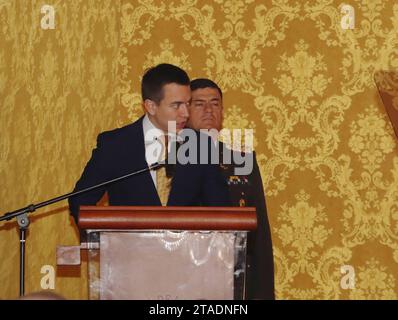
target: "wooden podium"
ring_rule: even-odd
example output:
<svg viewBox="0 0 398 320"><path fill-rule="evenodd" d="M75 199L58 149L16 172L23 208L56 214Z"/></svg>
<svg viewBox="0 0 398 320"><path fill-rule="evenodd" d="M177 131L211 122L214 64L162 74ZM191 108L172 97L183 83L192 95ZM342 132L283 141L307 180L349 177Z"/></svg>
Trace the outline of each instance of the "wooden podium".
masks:
<svg viewBox="0 0 398 320"><path fill-rule="evenodd" d="M255 208L243 207L162 207L155 206L129 207L117 206L113 207L81 206L78 225L87 237L79 249L88 249L89 291L89 299L116 299L171 300L190 299L194 300L209 299L219 300L244 299L245 285L246 248L247 232L255 229L257 224Z"/></svg>

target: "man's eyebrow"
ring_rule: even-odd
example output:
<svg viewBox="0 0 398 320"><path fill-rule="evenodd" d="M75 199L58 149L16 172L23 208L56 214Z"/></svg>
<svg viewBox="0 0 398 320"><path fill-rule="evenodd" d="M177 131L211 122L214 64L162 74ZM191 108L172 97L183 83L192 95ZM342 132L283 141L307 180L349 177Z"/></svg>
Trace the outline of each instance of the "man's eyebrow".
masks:
<svg viewBox="0 0 398 320"><path fill-rule="evenodd" d="M199 98L197 99L192 99L192 101L198 101L203 102L207 101L207 99ZM215 97L215 98L210 99L210 101L219 101L222 99L218 98Z"/></svg>
<svg viewBox="0 0 398 320"><path fill-rule="evenodd" d="M174 101L169 104L183 104L188 102L185 101ZM189 99L188 103L190 101Z"/></svg>

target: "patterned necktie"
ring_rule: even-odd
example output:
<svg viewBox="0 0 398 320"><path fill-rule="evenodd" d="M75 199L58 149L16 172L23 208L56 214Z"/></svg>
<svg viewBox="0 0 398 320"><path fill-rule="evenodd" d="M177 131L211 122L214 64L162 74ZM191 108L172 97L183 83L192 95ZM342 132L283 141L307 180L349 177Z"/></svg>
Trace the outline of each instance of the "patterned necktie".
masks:
<svg viewBox="0 0 398 320"><path fill-rule="evenodd" d="M159 168L156 172L156 180L158 196L159 196L162 206L166 206L167 204L168 199L171 187L171 177L167 177L166 172L166 167L164 164L163 166ZM167 162L167 153L168 139L166 135L165 137L165 143L162 145L164 146L162 160L166 159Z"/></svg>

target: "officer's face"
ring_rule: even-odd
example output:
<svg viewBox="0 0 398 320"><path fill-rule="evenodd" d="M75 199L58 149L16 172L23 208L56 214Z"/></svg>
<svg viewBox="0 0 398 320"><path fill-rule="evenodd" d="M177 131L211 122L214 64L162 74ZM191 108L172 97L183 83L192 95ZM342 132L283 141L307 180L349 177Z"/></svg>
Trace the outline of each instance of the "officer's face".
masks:
<svg viewBox="0 0 398 320"><path fill-rule="evenodd" d="M189 85L181 85L174 83L164 85L163 90L163 98L157 105L155 102L146 100L145 107L149 115L150 120L152 121L154 125L165 132L168 132L168 121L176 121L176 131L178 132L185 127L189 116L188 109L191 99L191 93Z"/></svg>
<svg viewBox="0 0 398 320"><path fill-rule="evenodd" d="M203 129L216 129L220 132L222 125L223 107L222 103L222 99L217 89L208 87L210 88L205 88L199 89L192 91L192 100L191 104L189 108L189 117L188 126L196 130Z"/></svg>

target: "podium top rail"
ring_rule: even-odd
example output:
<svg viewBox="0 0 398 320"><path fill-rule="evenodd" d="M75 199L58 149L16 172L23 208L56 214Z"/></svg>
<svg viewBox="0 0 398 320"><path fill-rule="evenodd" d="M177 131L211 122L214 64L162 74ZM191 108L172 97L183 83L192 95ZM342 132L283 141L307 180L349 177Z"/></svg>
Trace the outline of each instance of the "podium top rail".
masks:
<svg viewBox="0 0 398 320"><path fill-rule="evenodd" d="M197 207L167 206L163 207L157 206L81 206L78 225L82 229L111 230L109 229L128 230L221 230L248 231L256 229L257 225L256 209L253 207Z"/></svg>

